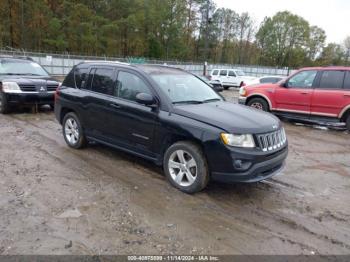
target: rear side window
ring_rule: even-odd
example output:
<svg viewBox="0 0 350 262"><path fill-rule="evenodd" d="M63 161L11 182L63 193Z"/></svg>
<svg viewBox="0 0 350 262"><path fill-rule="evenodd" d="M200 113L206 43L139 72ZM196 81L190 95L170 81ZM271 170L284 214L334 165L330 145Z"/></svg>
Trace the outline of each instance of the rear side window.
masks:
<svg viewBox="0 0 350 262"><path fill-rule="evenodd" d="M218 75L219 74L219 70L214 70L212 74L213 75Z"/></svg>
<svg viewBox="0 0 350 262"><path fill-rule="evenodd" d="M88 68L76 68L74 75L75 79L75 83L77 88L85 88L87 79L88 77Z"/></svg>
<svg viewBox="0 0 350 262"><path fill-rule="evenodd" d="M236 73L235 75L234 71L229 71L229 76L236 77Z"/></svg>
<svg viewBox="0 0 350 262"><path fill-rule="evenodd" d="M92 91L108 95L114 95L115 87L114 74L114 70L109 68L97 68L93 76L91 88Z"/></svg>
<svg viewBox="0 0 350 262"><path fill-rule="evenodd" d="M227 76L227 70L221 70L220 72L220 76Z"/></svg>
<svg viewBox="0 0 350 262"><path fill-rule="evenodd" d="M344 82L344 89L350 90L350 74L349 70L346 74Z"/></svg>
<svg viewBox="0 0 350 262"><path fill-rule="evenodd" d="M69 74L67 75L62 84L62 86L68 87L75 88L74 75L74 70L75 69L71 70Z"/></svg>
<svg viewBox="0 0 350 262"><path fill-rule="evenodd" d="M345 71L323 71L320 81L319 88L328 89L342 89Z"/></svg>

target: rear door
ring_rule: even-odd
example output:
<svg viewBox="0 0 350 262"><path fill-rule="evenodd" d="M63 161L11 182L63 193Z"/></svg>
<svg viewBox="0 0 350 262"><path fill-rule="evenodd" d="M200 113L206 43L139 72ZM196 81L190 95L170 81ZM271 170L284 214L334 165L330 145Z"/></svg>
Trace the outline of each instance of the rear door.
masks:
<svg viewBox="0 0 350 262"><path fill-rule="evenodd" d="M85 85L86 94L84 98L85 116L85 125L88 130L87 131L88 135L91 135L96 138L106 141L110 139L111 135L111 131L109 128L109 114L114 110L110 107L114 102L114 96L116 84L116 69L113 67L103 66L105 67L98 66L90 68L89 76Z"/></svg>
<svg viewBox="0 0 350 262"><path fill-rule="evenodd" d="M229 70L220 70L219 77L219 79L224 86L228 86L231 84L228 81L227 77L228 71Z"/></svg>
<svg viewBox="0 0 350 262"><path fill-rule="evenodd" d="M315 82L317 71L315 70L308 70L299 72L287 80L285 86L280 86L275 89L275 96L276 110L291 113L304 114L302 115L308 116L310 115L311 103L312 96L314 89Z"/></svg>
<svg viewBox="0 0 350 262"><path fill-rule="evenodd" d="M325 71L320 71L312 98L311 109L311 115L320 116L333 117L337 117L345 105L346 98L345 95L345 91L343 88L344 79L345 75L345 71L337 70L323 70Z"/></svg>

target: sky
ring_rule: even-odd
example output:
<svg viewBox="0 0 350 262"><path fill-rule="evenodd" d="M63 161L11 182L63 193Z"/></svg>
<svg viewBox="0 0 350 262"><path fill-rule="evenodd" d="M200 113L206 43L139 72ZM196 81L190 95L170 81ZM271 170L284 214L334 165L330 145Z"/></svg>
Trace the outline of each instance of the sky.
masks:
<svg viewBox="0 0 350 262"><path fill-rule="evenodd" d="M229 8L239 13L248 12L254 19L258 27L265 16L272 16L279 11L283 11L287 10L302 17L308 21L311 25L315 25L325 30L327 35L327 43L332 42L343 44L345 38L350 35L350 0L243 0L239 1L235 0L214 0L216 3L218 8L222 7Z"/></svg>

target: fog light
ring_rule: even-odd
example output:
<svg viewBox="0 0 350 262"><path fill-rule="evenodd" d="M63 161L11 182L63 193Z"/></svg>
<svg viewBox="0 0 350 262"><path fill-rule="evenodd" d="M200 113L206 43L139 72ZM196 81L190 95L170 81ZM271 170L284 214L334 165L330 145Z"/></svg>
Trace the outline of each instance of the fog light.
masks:
<svg viewBox="0 0 350 262"><path fill-rule="evenodd" d="M233 165L236 170L241 171L245 171L249 169L252 165L252 163L251 162L239 159L237 159L233 161Z"/></svg>

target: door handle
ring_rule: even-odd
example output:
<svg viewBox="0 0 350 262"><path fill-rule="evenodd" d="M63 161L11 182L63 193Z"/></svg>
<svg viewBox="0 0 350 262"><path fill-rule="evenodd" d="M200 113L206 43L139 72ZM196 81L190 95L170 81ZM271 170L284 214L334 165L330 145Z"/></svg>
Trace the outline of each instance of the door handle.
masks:
<svg viewBox="0 0 350 262"><path fill-rule="evenodd" d="M120 109L122 107L120 105L115 103L111 103L110 106L116 109Z"/></svg>
<svg viewBox="0 0 350 262"><path fill-rule="evenodd" d="M308 92L300 92L300 94L306 95L310 93Z"/></svg>
<svg viewBox="0 0 350 262"><path fill-rule="evenodd" d="M350 94L344 94L344 97L350 97Z"/></svg>

